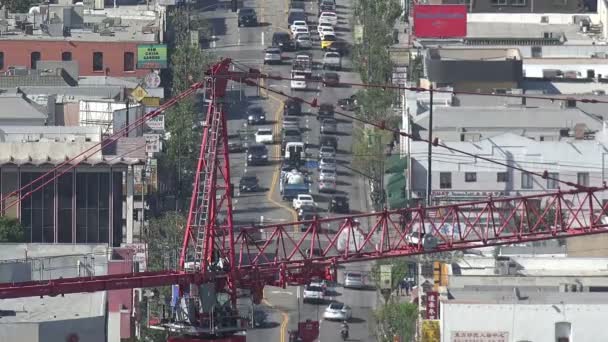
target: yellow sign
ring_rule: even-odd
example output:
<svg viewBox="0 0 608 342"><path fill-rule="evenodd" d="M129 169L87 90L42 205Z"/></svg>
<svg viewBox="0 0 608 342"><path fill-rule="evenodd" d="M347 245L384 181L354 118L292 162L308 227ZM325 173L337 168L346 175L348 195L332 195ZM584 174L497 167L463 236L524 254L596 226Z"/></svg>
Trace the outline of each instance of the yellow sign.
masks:
<svg viewBox="0 0 608 342"><path fill-rule="evenodd" d="M141 86L137 86L136 88L132 90L131 95L137 102L143 101L141 100L148 96L148 94Z"/></svg>
<svg viewBox="0 0 608 342"><path fill-rule="evenodd" d="M160 105L160 98L156 97L145 97L141 100L141 104L148 107L159 107Z"/></svg>
<svg viewBox="0 0 608 342"><path fill-rule="evenodd" d="M438 320L422 320L422 337L421 342L440 342L440 326Z"/></svg>

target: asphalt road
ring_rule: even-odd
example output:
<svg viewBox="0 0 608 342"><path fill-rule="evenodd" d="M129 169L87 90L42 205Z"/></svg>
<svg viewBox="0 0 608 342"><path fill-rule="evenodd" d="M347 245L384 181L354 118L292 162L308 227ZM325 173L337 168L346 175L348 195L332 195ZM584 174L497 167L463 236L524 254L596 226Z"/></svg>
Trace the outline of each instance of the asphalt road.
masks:
<svg viewBox="0 0 608 342"><path fill-rule="evenodd" d="M214 8L214 2L208 1L198 8L209 7L203 14L210 20L215 38L210 42L209 47L217 56L228 57L242 64L260 69L266 73L278 73L288 78L291 67L287 62L282 65L263 66L263 49L269 45L273 32L287 29L288 0L244 0L241 6L255 8L261 25L257 27L238 28L236 14L222 8ZM233 200L235 224L274 223L293 221L297 218L289 203L281 202L277 185L280 148L279 144L268 146L271 165L245 167L245 153L231 153L231 175L235 185L245 172L256 174L264 191L256 193L237 193ZM284 342L288 340L287 330L295 329L298 319L321 320L321 331L319 341L340 341L339 323L322 321L322 314L327 305L301 304L298 311L297 288L280 289L268 286L265 290L265 309L269 314L269 327L262 329L253 329L248 332L248 341L277 341ZM283 98L253 87L231 84L230 103L228 110L229 132L235 132L242 127L246 120L246 108L253 106L263 107L269 124L260 127L272 127L276 136L280 134ZM367 210L364 181L346 168L351 163L352 131L352 122L339 118L338 152L338 193L349 196L351 211L360 212ZM371 341L368 324L372 310L376 305L376 291L342 289L337 286L334 299L345 303L353 309L353 319L351 323L351 341ZM309 84L310 90L303 92L291 92L288 81L269 81L267 86L309 100L317 98L320 103L335 103L339 99L352 95L357 90L345 87L339 88L323 87L319 84ZM304 106L305 115L301 119L301 126L307 127L302 138L313 147L309 151L314 155L318 154L319 124L312 109ZM339 38L352 42L349 20L351 4L346 0L337 0L337 13L341 19L336 29ZM321 216L330 215L325 211L330 196L318 194L315 187L313 194L322 211ZM340 270L338 282L342 282L344 270L368 271L371 266L367 264L349 264L347 268ZM307 2L307 11L312 22L311 31L316 31L316 2ZM342 82L360 82L356 72L340 71ZM322 62L322 53L317 40L312 51L315 63ZM346 70L351 69L351 62L345 58L342 63ZM313 73L321 74L323 70L313 70Z"/></svg>

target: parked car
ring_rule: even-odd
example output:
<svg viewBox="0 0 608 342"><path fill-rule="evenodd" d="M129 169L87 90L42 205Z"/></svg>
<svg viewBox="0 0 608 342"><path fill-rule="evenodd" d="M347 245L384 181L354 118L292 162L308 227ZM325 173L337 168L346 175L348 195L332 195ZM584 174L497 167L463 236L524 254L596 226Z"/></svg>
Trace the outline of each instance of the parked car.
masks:
<svg viewBox="0 0 608 342"><path fill-rule="evenodd" d="M319 158L335 158L336 154L336 152L335 148L328 146L321 146L319 150Z"/></svg>
<svg viewBox="0 0 608 342"><path fill-rule="evenodd" d="M326 103L321 103L319 107L317 118L319 120L331 118L333 119L334 117L334 107L332 104Z"/></svg>
<svg viewBox="0 0 608 342"><path fill-rule="evenodd" d="M318 184L318 192L321 193L332 193L336 191L337 185L336 187L336 182L332 180L325 180L323 181L319 181Z"/></svg>
<svg viewBox="0 0 608 342"><path fill-rule="evenodd" d="M265 48L264 63L265 64L281 64L282 62L282 57L280 48L276 47L270 47L266 49Z"/></svg>
<svg viewBox="0 0 608 342"><path fill-rule="evenodd" d="M268 151L265 145L259 144L256 144L248 146L247 151L247 166L256 165L262 165L268 163Z"/></svg>
<svg viewBox="0 0 608 342"><path fill-rule="evenodd" d="M330 304L325 310L323 316L324 319L328 320L345 321L349 321L352 317L352 312L351 308L343 303L336 302Z"/></svg>
<svg viewBox="0 0 608 342"><path fill-rule="evenodd" d="M326 299L325 291L322 287L316 286L307 285L304 289L303 294L303 302L307 303L308 302L324 302Z"/></svg>
<svg viewBox="0 0 608 342"><path fill-rule="evenodd" d="M301 115L302 113L302 109L301 102L298 101L293 99L287 99L284 103L284 116L295 115Z"/></svg>
<svg viewBox="0 0 608 342"><path fill-rule="evenodd" d="M252 107L247 109L247 121L249 125L253 125L264 124L266 123L266 117L264 111L261 107Z"/></svg>
<svg viewBox="0 0 608 342"><path fill-rule="evenodd" d="M347 272L345 276L344 284L344 288L358 288L360 289L365 287L364 283L363 276L361 273L355 272Z"/></svg>
<svg viewBox="0 0 608 342"><path fill-rule="evenodd" d="M286 32L275 32L272 37L272 46L280 48L283 51L294 51L295 49L295 43L291 38L290 34Z"/></svg>
<svg viewBox="0 0 608 342"><path fill-rule="evenodd" d="M325 72L323 75L323 86L328 87L335 87L339 85L340 83L340 78L338 74L339 73L331 72Z"/></svg>
<svg viewBox="0 0 608 342"><path fill-rule="evenodd" d="M259 190L259 182L258 178L254 175L250 175L246 174L241 177L241 178L239 182L239 188L240 192L254 192Z"/></svg>
<svg viewBox="0 0 608 342"><path fill-rule="evenodd" d="M238 27L245 26L257 26L258 24L257 19L257 15L254 9L252 8L241 8L238 13Z"/></svg>
<svg viewBox="0 0 608 342"><path fill-rule="evenodd" d="M346 214L350 213L349 205L349 201L347 197L343 196L334 196L330 201L328 211L331 212L337 213Z"/></svg>
<svg viewBox="0 0 608 342"><path fill-rule="evenodd" d="M255 134L255 139L256 143L266 144L270 144L274 142L272 129L268 128L259 128Z"/></svg>
<svg viewBox="0 0 608 342"><path fill-rule="evenodd" d="M338 132L338 125L336 120L334 119L324 119L321 123L320 129L320 133L322 134L326 134L331 133L329 134L334 134Z"/></svg>

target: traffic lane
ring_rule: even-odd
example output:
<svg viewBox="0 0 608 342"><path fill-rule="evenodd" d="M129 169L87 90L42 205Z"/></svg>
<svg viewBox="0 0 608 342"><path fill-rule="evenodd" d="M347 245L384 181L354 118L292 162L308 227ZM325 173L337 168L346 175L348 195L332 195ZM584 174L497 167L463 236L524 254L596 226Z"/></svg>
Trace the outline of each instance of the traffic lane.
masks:
<svg viewBox="0 0 608 342"><path fill-rule="evenodd" d="M281 338L282 332L281 333L282 327L285 323L285 319L284 314L275 308L267 305L262 305L257 307L267 313L267 320L265 324L257 328L254 328L247 330L247 339L251 341L275 341L279 342L284 340Z"/></svg>

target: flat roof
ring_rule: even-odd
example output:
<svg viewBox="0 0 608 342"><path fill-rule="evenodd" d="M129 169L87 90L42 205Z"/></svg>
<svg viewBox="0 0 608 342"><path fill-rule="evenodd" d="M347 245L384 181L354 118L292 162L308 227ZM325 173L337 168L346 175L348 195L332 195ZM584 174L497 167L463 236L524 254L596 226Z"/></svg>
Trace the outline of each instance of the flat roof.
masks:
<svg viewBox="0 0 608 342"><path fill-rule="evenodd" d="M487 49L483 48L473 49L464 49L452 48L448 49L434 48L428 49L428 55L431 59L450 60L465 60L488 61L502 61L511 59L522 60L518 50L511 48L497 48Z"/></svg>
<svg viewBox="0 0 608 342"><path fill-rule="evenodd" d="M0 119L35 119L46 120L48 115L37 109L35 105L26 99L20 94L2 94L0 97Z"/></svg>
<svg viewBox="0 0 608 342"><path fill-rule="evenodd" d="M538 39L547 39L545 33L552 33L554 39L561 39L563 44L574 45L587 43L589 44L594 41L593 37L588 34L581 33L578 26L573 24L544 24L505 22L467 22L467 35L466 39L474 39L485 38L489 39L502 38L529 39L529 38Z"/></svg>
<svg viewBox="0 0 608 342"><path fill-rule="evenodd" d="M46 296L42 298L34 297L11 299L3 299L0 303L0 312L4 312L4 315L0 316L0 328L2 324L21 323L27 323L57 321L105 316L106 306L106 292L93 292L95 293L73 294L67 294L64 296L50 297Z"/></svg>
<svg viewBox="0 0 608 342"><path fill-rule="evenodd" d="M604 292L558 292L555 287L520 287L506 286L502 289L485 289L481 286L476 289L469 288L463 289L449 289L449 300L442 300L446 304L496 304L544 305L561 304L599 304L603 305L608 304L608 293Z"/></svg>

